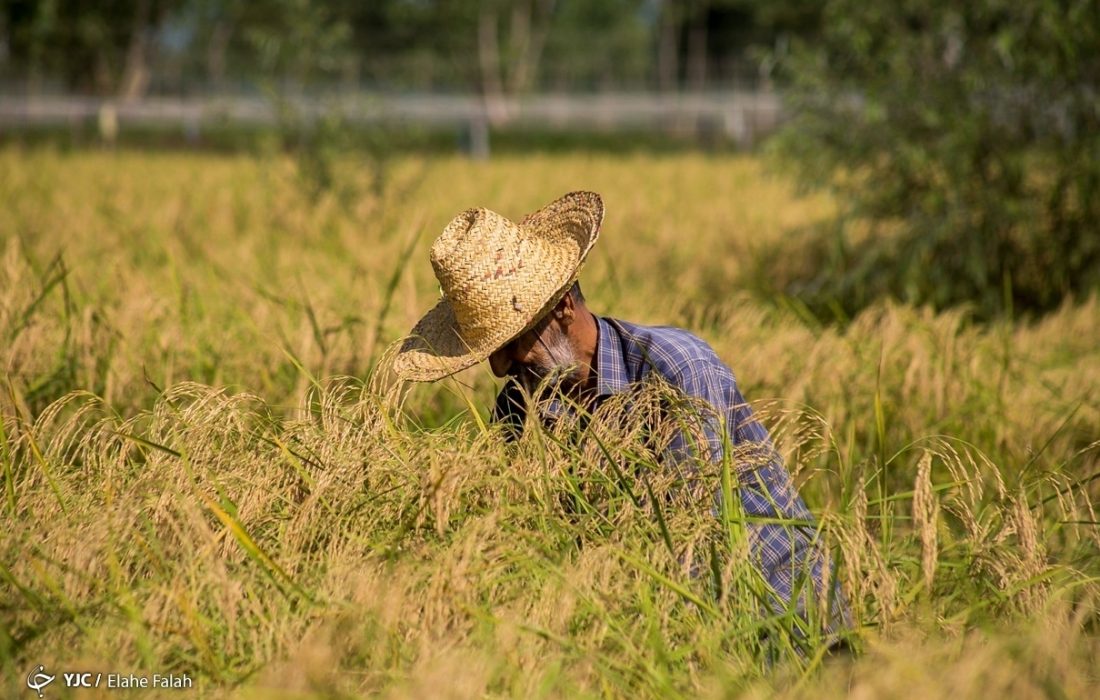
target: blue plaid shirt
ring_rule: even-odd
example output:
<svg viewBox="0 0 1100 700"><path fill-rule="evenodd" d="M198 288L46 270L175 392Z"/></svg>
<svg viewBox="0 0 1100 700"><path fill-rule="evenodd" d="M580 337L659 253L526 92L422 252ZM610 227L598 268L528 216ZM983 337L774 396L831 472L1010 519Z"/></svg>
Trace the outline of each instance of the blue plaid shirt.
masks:
<svg viewBox="0 0 1100 700"><path fill-rule="evenodd" d="M597 402L622 391L655 373L687 398L701 400L714 409L710 419L703 421L701 433L706 443L704 457L721 464L728 440L739 484L735 485L746 520L751 557L773 589L771 606L778 612L787 606L806 566L816 590L821 592L829 565L822 547L815 544L813 518L793 484L763 425L757 421L739 390L734 375L706 342L686 330L669 327L648 327L617 320L597 317L598 339L595 370L597 375ZM497 397L493 418L510 426L517 435L525 420L526 403L517 383L509 382ZM680 462L705 446L682 430L672 440L663 453L665 457ZM827 629L833 633L846 624L847 608L834 582L831 620ZM558 402L548 404L543 419L563 409ZM758 522L768 518L799 521L799 525ZM814 593L802 590L799 599Z"/></svg>

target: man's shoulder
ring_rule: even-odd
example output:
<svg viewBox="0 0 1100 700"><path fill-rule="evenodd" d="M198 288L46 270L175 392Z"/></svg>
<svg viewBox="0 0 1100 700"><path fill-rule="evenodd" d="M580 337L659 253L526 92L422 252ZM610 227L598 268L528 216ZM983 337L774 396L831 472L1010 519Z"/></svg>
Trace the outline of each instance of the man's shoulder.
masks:
<svg viewBox="0 0 1100 700"><path fill-rule="evenodd" d="M622 339L624 354L631 361L650 368L667 378L671 378L683 372L686 368L711 365L724 368L726 367L713 349L706 341L686 329L670 326L648 326L617 319L605 319L616 331Z"/></svg>

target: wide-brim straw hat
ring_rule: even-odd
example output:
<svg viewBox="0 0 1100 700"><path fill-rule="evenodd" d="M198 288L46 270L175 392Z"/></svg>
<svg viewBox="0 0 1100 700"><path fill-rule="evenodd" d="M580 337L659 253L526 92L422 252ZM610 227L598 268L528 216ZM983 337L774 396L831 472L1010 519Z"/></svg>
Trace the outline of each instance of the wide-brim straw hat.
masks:
<svg viewBox="0 0 1100 700"><path fill-rule="evenodd" d="M604 212L600 195L590 192L572 192L527 216L517 224L485 208L469 209L453 219L430 248L430 260L440 284L442 299L419 321L397 350L392 366L399 378L413 381L435 381L487 359L494 352L529 329L556 305L574 283L581 265L597 239Z"/></svg>

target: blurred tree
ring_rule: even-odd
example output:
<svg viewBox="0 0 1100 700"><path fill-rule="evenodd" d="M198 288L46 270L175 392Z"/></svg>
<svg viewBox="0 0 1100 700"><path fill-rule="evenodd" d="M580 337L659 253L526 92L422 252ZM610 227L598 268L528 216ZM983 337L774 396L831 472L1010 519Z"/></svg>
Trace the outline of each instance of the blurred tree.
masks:
<svg viewBox="0 0 1100 700"><path fill-rule="evenodd" d="M625 85L635 87L645 85L652 62L651 26L645 13L648 0L606 0L596 3L579 0L560 0L548 38L540 78L541 86L545 89L560 91L594 89L608 89Z"/></svg>
<svg viewBox="0 0 1100 700"><path fill-rule="evenodd" d="M756 86L756 80L763 79L765 87L771 86L774 75L775 62L787 56L789 46L792 40L814 43L820 31L822 10L821 3L804 0L723 0L708 10L708 30L711 37L710 62L713 68L725 74L719 76L727 84L739 85L746 81Z"/></svg>
<svg viewBox="0 0 1100 700"><path fill-rule="evenodd" d="M252 46L248 46L247 23L249 19L248 4L245 0L188 0L180 13L175 19L190 29L189 36L191 40L190 54L199 65L190 66L193 74L202 76L207 86L215 91L224 91L234 54L242 57L250 54Z"/></svg>
<svg viewBox="0 0 1100 700"><path fill-rule="evenodd" d="M363 75L368 82L383 88L428 90L448 88L474 89L478 80L476 41L477 6L469 0L386 0L368 3L342 0L352 33L352 46L361 63Z"/></svg>
<svg viewBox="0 0 1100 700"><path fill-rule="evenodd" d="M79 0L11 0L7 3L5 23L10 27L12 56L25 63L32 85L45 76L59 77L68 88L104 95L116 94L126 100L144 95L150 80L150 65L156 48L155 35L168 13L178 8L185 0L105 0L101 2L83 2Z"/></svg>
<svg viewBox="0 0 1100 700"><path fill-rule="evenodd" d="M480 86L490 120L499 124L508 117L502 97L518 95L528 89L537 71L558 0L482 0L478 3L477 34L477 46L480 71ZM507 32L502 32L502 19L509 16Z"/></svg>
<svg viewBox="0 0 1100 700"><path fill-rule="evenodd" d="M683 20L681 3L676 0L659 0L660 6L658 25L657 58L657 80L658 88L663 92L669 92L675 90L679 83L679 40L680 28Z"/></svg>
<svg viewBox="0 0 1100 700"><path fill-rule="evenodd" d="M1100 286L1100 29L1100 4L1092 0L978 0L954 5L931 0L905 0L887 5L850 0L827 0L820 42L798 42L784 68L791 85L790 119L779 145L807 183L832 187L844 205L843 219L870 222L873 232L856 243L849 227L838 227L834 240L811 246L812 273L780 284L783 290L800 296L818 311L838 308L848 315L882 294L937 307L972 302L982 317L1019 309L1044 310Z"/></svg>
<svg viewBox="0 0 1100 700"><path fill-rule="evenodd" d="M533 89L653 88L703 90L717 79L729 85L728 63L751 62L750 46L771 46L778 35L800 34L819 17L814 4L799 0L420 0L108 0L8 0L0 6L0 79L59 82L62 87L91 93L139 95L151 88L174 93L252 83L261 76L293 82L309 78L314 85L360 81L386 89L475 90L491 96L517 95Z"/></svg>
<svg viewBox="0 0 1100 700"><path fill-rule="evenodd" d="M309 0L253 0L239 7L239 20L243 28L243 36L255 53L261 74L269 78L281 78L294 91L300 90L309 84L316 73L338 73L349 51L351 33L349 24L339 12L340 6Z"/></svg>
<svg viewBox="0 0 1100 700"><path fill-rule="evenodd" d="M770 70L770 64L792 37L812 38L820 26L820 4L800 0L654 0L659 9L654 31L656 38L656 85L662 92L684 88L698 92L717 82L724 87L741 86L747 79L754 88L760 69Z"/></svg>

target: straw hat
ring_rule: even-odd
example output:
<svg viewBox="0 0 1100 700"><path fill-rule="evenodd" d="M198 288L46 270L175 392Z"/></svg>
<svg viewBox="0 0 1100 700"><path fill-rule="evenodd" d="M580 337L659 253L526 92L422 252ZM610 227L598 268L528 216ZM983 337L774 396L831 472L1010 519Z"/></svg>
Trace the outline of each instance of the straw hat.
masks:
<svg viewBox="0 0 1100 700"><path fill-rule="evenodd" d="M469 209L452 220L432 246L429 256L444 297L422 318L404 340L393 361L393 369L403 380L434 381L476 364L530 328L562 298L574 281L581 265L598 236L604 212L601 198L593 192L572 192L524 218L519 225L488 209Z"/></svg>

